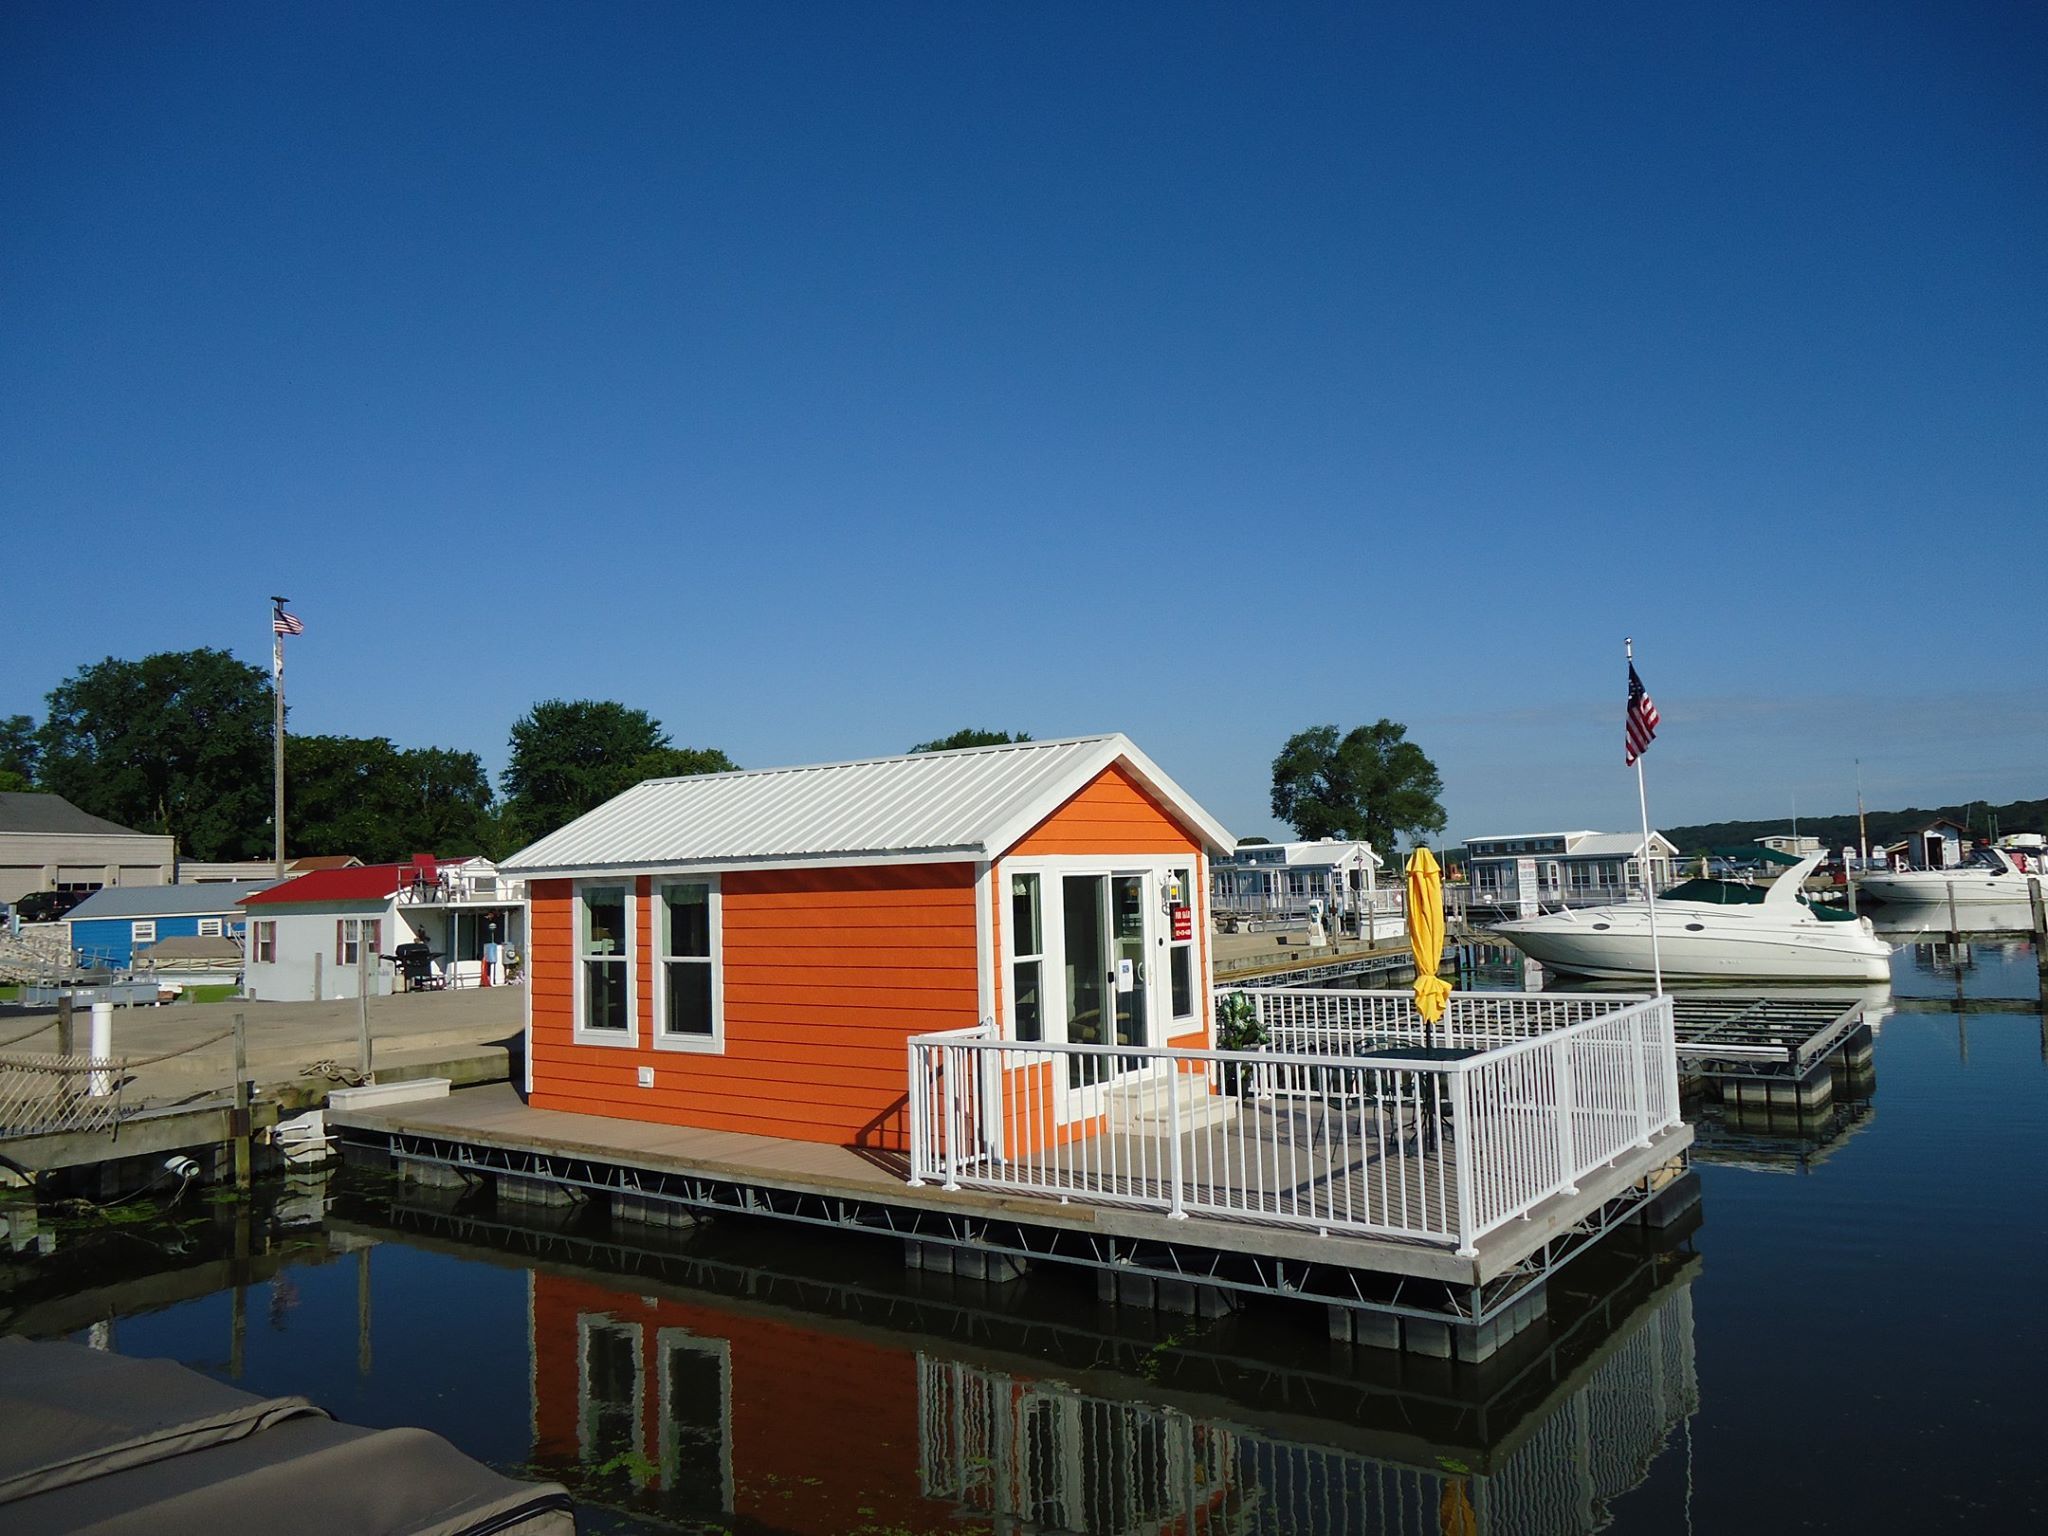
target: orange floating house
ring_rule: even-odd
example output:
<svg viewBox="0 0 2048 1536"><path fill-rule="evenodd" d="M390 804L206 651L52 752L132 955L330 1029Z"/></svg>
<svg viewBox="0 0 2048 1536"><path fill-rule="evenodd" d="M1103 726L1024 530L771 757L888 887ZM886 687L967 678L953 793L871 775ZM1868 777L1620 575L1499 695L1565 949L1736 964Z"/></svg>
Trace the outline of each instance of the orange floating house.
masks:
<svg viewBox="0 0 2048 1536"><path fill-rule="evenodd" d="M1213 996L1207 901L1209 860L1236 840L1120 733L831 764L646 781L506 860L502 870L529 882L527 1090L535 1107L840 1145L901 1149L907 1139L906 1045L915 1036L991 1023L1000 1039L1103 1046L1209 1046ZM1100 1076L1091 1074L1061 1118L1078 1121L1100 1111Z"/></svg>

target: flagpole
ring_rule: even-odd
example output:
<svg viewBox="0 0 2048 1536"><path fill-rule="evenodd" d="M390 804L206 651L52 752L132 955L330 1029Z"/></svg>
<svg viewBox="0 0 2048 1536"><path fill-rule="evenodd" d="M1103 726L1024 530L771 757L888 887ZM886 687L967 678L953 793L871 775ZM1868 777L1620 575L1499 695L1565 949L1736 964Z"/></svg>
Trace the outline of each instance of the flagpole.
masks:
<svg viewBox="0 0 2048 1536"><path fill-rule="evenodd" d="M274 789L273 817L275 878L281 882L285 876L284 785L285 762L284 643L283 628L277 617L287 599L273 595Z"/></svg>
<svg viewBox="0 0 2048 1536"><path fill-rule="evenodd" d="M1635 754L1635 768L1638 785L1642 832L1641 862L1644 892L1648 903L1649 925L1656 993L1660 997L1664 993L1652 866L1652 849L1641 751ZM1629 668L1633 667L1632 637L1625 637L1625 651Z"/></svg>

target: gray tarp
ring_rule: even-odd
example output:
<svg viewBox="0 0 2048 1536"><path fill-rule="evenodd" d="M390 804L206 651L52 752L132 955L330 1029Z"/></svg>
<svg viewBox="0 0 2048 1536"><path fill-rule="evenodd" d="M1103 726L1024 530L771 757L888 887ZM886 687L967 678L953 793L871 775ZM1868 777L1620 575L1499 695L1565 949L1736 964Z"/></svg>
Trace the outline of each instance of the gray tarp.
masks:
<svg viewBox="0 0 2048 1536"><path fill-rule="evenodd" d="M416 1429L377 1431L337 1424L302 1398L258 1399L170 1362L128 1359L75 1345L0 1338L0 1526L14 1536L87 1531L155 1536L214 1536L274 1523L285 1510L294 1536L358 1533L464 1536L501 1532L530 1536L574 1536L567 1493L557 1485L517 1483L473 1461L438 1436Z"/></svg>

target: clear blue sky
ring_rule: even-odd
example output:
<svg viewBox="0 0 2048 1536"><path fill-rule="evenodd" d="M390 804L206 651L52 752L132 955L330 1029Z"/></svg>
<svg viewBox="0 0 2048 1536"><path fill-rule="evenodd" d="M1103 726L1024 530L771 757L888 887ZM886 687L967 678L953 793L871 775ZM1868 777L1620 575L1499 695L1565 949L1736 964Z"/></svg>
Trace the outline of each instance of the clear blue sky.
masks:
<svg viewBox="0 0 2048 1536"><path fill-rule="evenodd" d="M1659 821L1847 810L1858 756L1873 805L2048 794L2048 12L2022 4L1685 6L81 5L0 8L0 515L10 567L0 713L24 711L85 662L209 644L267 660L267 593L289 593L309 632L291 651L293 728L467 748L502 767L508 724L538 697L617 697L751 767L886 752L972 722L1046 736L1122 728L1240 833L1269 833L1269 759L1294 729L1400 719L1443 769L1452 835L1632 822L1635 785L1620 763L1624 633L1667 722L1647 762Z"/></svg>

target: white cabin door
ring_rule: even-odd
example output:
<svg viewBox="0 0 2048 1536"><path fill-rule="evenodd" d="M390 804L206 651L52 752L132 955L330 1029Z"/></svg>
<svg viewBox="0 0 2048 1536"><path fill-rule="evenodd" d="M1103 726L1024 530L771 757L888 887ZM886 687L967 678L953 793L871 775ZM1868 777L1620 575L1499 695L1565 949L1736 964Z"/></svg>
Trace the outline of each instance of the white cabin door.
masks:
<svg viewBox="0 0 2048 1536"><path fill-rule="evenodd" d="M1070 1044L1144 1047L1153 1043L1153 984L1148 957L1153 917L1147 895L1152 880L1142 873L1072 873L1060 875L1062 950L1060 972L1064 979L1063 1039ZM1065 1057L1065 1119L1101 1112L1101 1088L1116 1079L1146 1068L1145 1058L1076 1054Z"/></svg>

